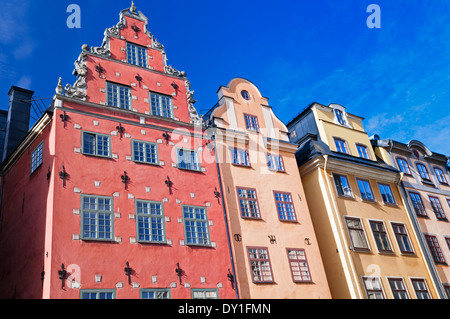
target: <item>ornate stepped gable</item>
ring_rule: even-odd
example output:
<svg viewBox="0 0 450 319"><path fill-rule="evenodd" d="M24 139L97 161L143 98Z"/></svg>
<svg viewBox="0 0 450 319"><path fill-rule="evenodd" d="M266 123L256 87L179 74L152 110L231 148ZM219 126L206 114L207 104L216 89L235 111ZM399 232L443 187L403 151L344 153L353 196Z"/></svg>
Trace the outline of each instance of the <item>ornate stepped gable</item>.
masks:
<svg viewBox="0 0 450 319"><path fill-rule="evenodd" d="M111 59L111 50L110 41L111 37L124 40L125 38L121 36L121 32L127 25L127 21L124 17L130 17L144 22L144 28L143 32L151 39L151 49L160 51L163 57L164 67L162 71L166 74L182 78L185 80L187 99L191 124L199 125L203 125L203 120L199 115L194 105L196 101L194 98L194 91L191 91L191 84L186 77L186 72L178 70L167 64L167 59L164 47L153 35L147 28L148 23L148 19L141 11L137 12L133 2L130 8L122 10L120 14L120 20L116 25L105 30L103 42L100 47L90 47L86 43L82 47L82 51L78 58L74 63L75 67L73 74L78 78L73 85L67 84L63 87L61 77L55 90L57 94L62 94L68 97L85 100L87 96L86 87L87 68L86 64L87 60L87 54L91 54L102 57L107 59Z"/></svg>

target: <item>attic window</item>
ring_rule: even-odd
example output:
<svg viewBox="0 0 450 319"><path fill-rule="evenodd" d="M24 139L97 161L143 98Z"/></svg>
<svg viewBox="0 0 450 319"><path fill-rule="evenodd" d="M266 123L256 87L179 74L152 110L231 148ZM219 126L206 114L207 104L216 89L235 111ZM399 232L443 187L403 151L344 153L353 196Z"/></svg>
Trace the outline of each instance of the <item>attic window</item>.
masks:
<svg viewBox="0 0 450 319"><path fill-rule="evenodd" d="M340 110L336 109L334 110L337 122L342 125L346 125L346 123L343 112Z"/></svg>
<svg viewBox="0 0 450 319"><path fill-rule="evenodd" d="M130 43L127 43L127 61L128 63L136 65L147 68L148 67L148 63L147 48Z"/></svg>

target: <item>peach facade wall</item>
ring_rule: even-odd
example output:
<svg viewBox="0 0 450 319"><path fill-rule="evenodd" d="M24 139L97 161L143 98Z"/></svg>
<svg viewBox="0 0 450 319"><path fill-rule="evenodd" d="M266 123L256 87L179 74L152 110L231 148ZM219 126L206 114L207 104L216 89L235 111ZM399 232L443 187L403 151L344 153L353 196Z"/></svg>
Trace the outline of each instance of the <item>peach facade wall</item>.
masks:
<svg viewBox="0 0 450 319"><path fill-rule="evenodd" d="M233 109L226 111L227 103L215 110L213 115L222 119L222 129L217 130L216 141L230 230L233 241L233 248L237 273L240 297L245 299L252 298L260 299L271 298L281 299L286 298L294 299L307 298L331 298L321 258L299 174L295 157L295 147L289 149L285 148L274 149L270 152L282 156L286 172L274 172L268 170L266 157L267 151L264 140L267 117L265 118L260 104L266 105L267 99L262 98L255 86L245 79L234 79L227 88L222 88L222 93L233 100ZM263 247L268 249L274 283L254 283L247 251L249 247ZM312 278L312 283L294 283L292 277L287 255L287 248L305 249ZM237 191L237 187L256 189L261 219L242 219ZM287 192L291 193L296 212L297 222L280 221L274 198L274 191ZM230 151L234 147L249 150L251 167L233 166ZM244 113L257 115L261 129L259 133L248 132L245 128ZM271 118L277 139L285 139L282 132L287 130L272 114ZM241 90L247 90L251 96L251 102L244 101L240 95ZM238 123L238 132L227 130L232 122ZM270 243L269 235L276 237L276 243ZM241 235L241 241L236 240L235 235ZM235 116L234 120L229 116Z"/></svg>

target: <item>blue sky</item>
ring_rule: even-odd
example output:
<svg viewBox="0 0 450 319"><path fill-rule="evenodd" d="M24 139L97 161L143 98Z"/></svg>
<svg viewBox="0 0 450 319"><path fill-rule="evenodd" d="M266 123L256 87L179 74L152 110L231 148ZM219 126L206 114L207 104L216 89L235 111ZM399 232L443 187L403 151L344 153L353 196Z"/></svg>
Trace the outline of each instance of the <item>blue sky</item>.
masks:
<svg viewBox="0 0 450 319"><path fill-rule="evenodd" d="M450 28L450 1L388 0L294 0L278 1L230 0L225 2L211 1L150 1L136 0L135 4L149 19L149 29L165 47L170 64L177 69L186 71L197 100L196 109L205 112L217 102L217 89L235 77L247 78L258 86L262 94L267 97L277 116L286 123L313 101L324 104L337 103L346 107L348 112L365 118L364 124L368 133L405 142L416 139L426 144L432 151L450 155ZM63 83L74 84L73 65L85 43L91 46L101 46L104 30L118 23L120 10L130 7L131 1L72 0L68 1L33 0L0 0L1 21L0 26L0 109L7 109L9 87L16 85L35 90L37 97L52 98L59 77L63 77ZM371 29L366 26L367 6L372 3L381 6L381 29ZM79 4L81 11L81 29L69 29L66 24L68 4Z"/></svg>

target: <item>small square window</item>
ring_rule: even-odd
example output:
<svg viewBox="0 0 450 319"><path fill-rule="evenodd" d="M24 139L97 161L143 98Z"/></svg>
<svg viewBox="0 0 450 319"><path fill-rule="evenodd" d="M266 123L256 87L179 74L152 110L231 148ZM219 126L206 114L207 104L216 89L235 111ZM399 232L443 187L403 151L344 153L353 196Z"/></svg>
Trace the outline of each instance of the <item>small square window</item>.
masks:
<svg viewBox="0 0 450 319"><path fill-rule="evenodd" d="M219 299L218 292L218 290L216 289L191 289L191 298L194 299Z"/></svg>
<svg viewBox="0 0 450 319"><path fill-rule="evenodd" d="M96 156L103 157L110 157L111 153L110 148L111 148L110 141L110 136L96 133L88 132L82 132L82 150L83 154Z"/></svg>
<svg viewBox="0 0 450 319"><path fill-rule="evenodd" d="M304 249L287 249L288 258L292 276L294 282L312 282L311 274L306 256L306 253Z"/></svg>
<svg viewBox="0 0 450 319"><path fill-rule="evenodd" d="M83 299L115 299L116 295L115 290L81 290L80 293L80 298Z"/></svg>
<svg viewBox="0 0 450 319"><path fill-rule="evenodd" d="M113 199L108 197L91 196L87 195L82 195L81 217L81 233L84 240L114 240L114 229L113 206Z"/></svg>
<svg viewBox="0 0 450 319"><path fill-rule="evenodd" d="M200 171L201 169L200 163L199 161L198 154L196 151L184 149L178 149L176 150L177 154L177 167L183 169L191 170L196 171Z"/></svg>
<svg viewBox="0 0 450 319"><path fill-rule="evenodd" d="M357 183L360 191L361 196L363 200L371 201L375 201L375 198L371 188L370 183L368 180L365 180L357 179Z"/></svg>
<svg viewBox="0 0 450 319"><path fill-rule="evenodd" d="M368 148L364 145L360 144L356 144L357 149L359 156L360 157L365 159L369 159L370 161L370 154Z"/></svg>
<svg viewBox="0 0 450 319"><path fill-rule="evenodd" d="M235 148L231 148L230 150L232 158L232 163L236 165L246 166L250 166L249 159L249 155L247 150Z"/></svg>
<svg viewBox="0 0 450 319"><path fill-rule="evenodd" d="M261 218L258 203L257 195L255 189L241 188L237 188L239 203L242 218L252 218L259 219Z"/></svg>
<svg viewBox="0 0 450 319"><path fill-rule="evenodd" d="M206 213L206 208L200 207L186 206L182 207L184 222L185 236L185 240L187 245L194 245L209 246L210 244L209 230L208 221Z"/></svg>
<svg viewBox="0 0 450 319"><path fill-rule="evenodd" d="M444 173L442 169L435 167L434 170L436 174L438 181L442 184L448 184Z"/></svg>
<svg viewBox="0 0 450 319"><path fill-rule="evenodd" d="M447 218L441 205L441 203L438 197L433 196L429 196L430 202L433 210L435 214L437 219L442 220L447 220Z"/></svg>
<svg viewBox="0 0 450 319"><path fill-rule="evenodd" d="M396 204L390 185L384 184L379 183L379 189L382 196L383 202L386 204Z"/></svg>
<svg viewBox="0 0 450 319"><path fill-rule="evenodd" d="M334 179L338 195L339 196L345 197L349 197L353 198L353 194L347 177L343 175L333 174Z"/></svg>
<svg viewBox="0 0 450 319"><path fill-rule="evenodd" d="M267 161L269 169L275 171L283 172L285 171L282 157L277 155L267 154Z"/></svg>
<svg viewBox="0 0 450 319"><path fill-rule="evenodd" d="M406 228L404 224L395 223L391 223L397 242L401 252L405 254L412 254L414 253L413 248L406 230Z"/></svg>
<svg viewBox="0 0 450 319"><path fill-rule="evenodd" d="M418 299L431 299L431 297L424 279L411 279L417 298Z"/></svg>
<svg viewBox="0 0 450 319"><path fill-rule="evenodd" d="M171 299L171 294L170 289L141 289L140 292L140 299Z"/></svg>
<svg viewBox="0 0 450 319"><path fill-rule="evenodd" d="M251 131L258 132L259 132L259 127L258 118L255 116L247 114L245 114L244 117L245 119L246 129Z"/></svg>
<svg viewBox="0 0 450 319"><path fill-rule="evenodd" d="M425 165L418 163L416 165L419 173L422 179L427 181L431 180L430 179L428 172L428 171Z"/></svg>
<svg viewBox="0 0 450 319"><path fill-rule="evenodd" d="M292 198L292 196L290 193L278 192L274 192L275 200L276 205L279 219L282 221L296 221L296 216Z"/></svg>
<svg viewBox="0 0 450 319"><path fill-rule="evenodd" d="M131 88L129 87L113 83L108 82L106 83L107 89L107 105L124 109L131 110Z"/></svg>
<svg viewBox="0 0 450 319"><path fill-rule="evenodd" d="M346 217L345 216L345 220L350 239L354 250L357 251L369 251L369 247L366 238L364 230L361 219L360 218Z"/></svg>
<svg viewBox="0 0 450 319"><path fill-rule="evenodd" d="M341 110L335 109L334 111L337 122L342 125L346 125L346 120L345 122L344 114Z"/></svg>
<svg viewBox="0 0 450 319"><path fill-rule="evenodd" d="M136 141L132 141L132 148L133 160L136 162L151 164L159 164L158 152L158 148L157 144L148 142L138 141L134 140Z"/></svg>
<svg viewBox="0 0 450 319"><path fill-rule="evenodd" d="M251 272L251 276L254 283L270 283L274 282L272 272L269 255L268 253L268 249L264 247L253 247L248 249L248 255L250 264Z"/></svg>
<svg viewBox="0 0 450 319"><path fill-rule="evenodd" d="M409 166L406 160L402 158L397 158L397 163L400 170L402 172L406 174L411 175L410 167Z"/></svg>
<svg viewBox="0 0 450 319"><path fill-rule="evenodd" d="M337 150L337 152L348 154L349 154L349 152L346 141L342 139L338 138L334 138L335 145Z"/></svg>
<svg viewBox="0 0 450 319"><path fill-rule="evenodd" d="M411 192L409 192L411 200L413 204L414 209L418 217L427 217L427 214L421 197L419 193Z"/></svg>
<svg viewBox="0 0 450 319"><path fill-rule="evenodd" d="M409 296L402 278L389 278L388 280L394 299L409 299Z"/></svg>
<svg viewBox="0 0 450 319"><path fill-rule="evenodd" d="M439 244L437 237L432 235L424 235L434 261L437 264L447 264L442 251Z"/></svg>
<svg viewBox="0 0 450 319"><path fill-rule="evenodd" d="M362 277L363 282L364 286L368 299L385 299L384 294L382 288L381 282L379 277Z"/></svg>
<svg viewBox="0 0 450 319"><path fill-rule="evenodd" d="M389 239L388 235L384 226L384 222L374 221L370 221L370 224L372 231L379 252L392 252L392 250Z"/></svg>
<svg viewBox="0 0 450 319"><path fill-rule="evenodd" d="M167 118L173 118L174 116L173 105L173 101L172 97L152 92L150 92L151 110L151 114L154 115Z"/></svg>
<svg viewBox="0 0 450 319"><path fill-rule="evenodd" d="M128 63L147 68L148 66L148 61L147 48L137 45L131 43L127 43L127 61Z"/></svg>
<svg viewBox="0 0 450 319"><path fill-rule="evenodd" d="M136 200L136 212L137 234L137 238L139 242L160 243L166 243L165 234L165 220L164 213L163 204L158 202L153 202L141 200Z"/></svg>

